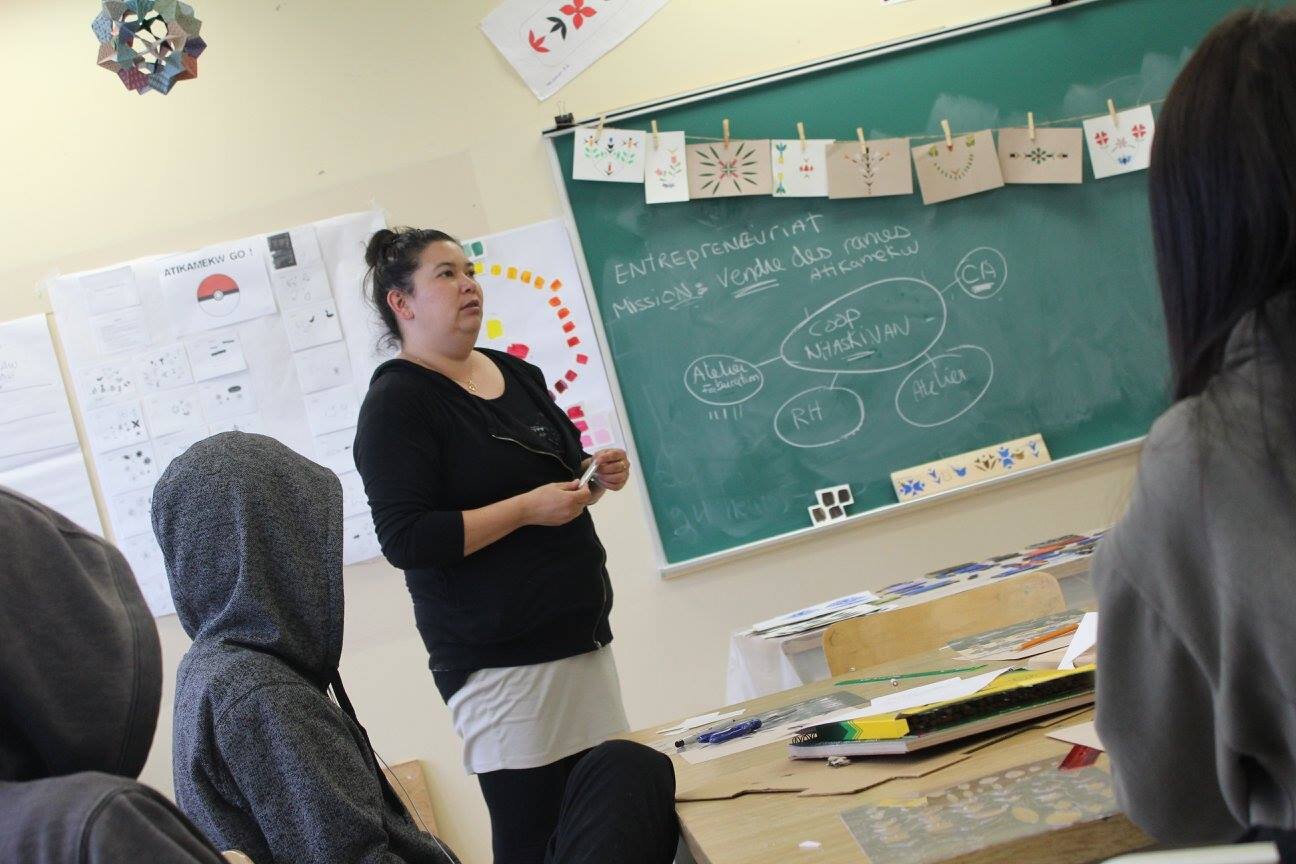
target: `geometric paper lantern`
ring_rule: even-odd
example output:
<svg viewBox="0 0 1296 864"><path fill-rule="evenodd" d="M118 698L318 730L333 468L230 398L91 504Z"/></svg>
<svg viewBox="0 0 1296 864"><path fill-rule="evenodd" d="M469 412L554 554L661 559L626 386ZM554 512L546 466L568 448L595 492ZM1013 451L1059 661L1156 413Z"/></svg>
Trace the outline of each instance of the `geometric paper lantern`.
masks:
<svg viewBox="0 0 1296 864"><path fill-rule="evenodd" d="M116 73L127 88L142 94L152 89L165 95L176 82L197 77L197 58L207 46L199 34L201 24L190 5L176 0L103 0L103 8L91 23L91 28L100 43L97 65Z"/></svg>

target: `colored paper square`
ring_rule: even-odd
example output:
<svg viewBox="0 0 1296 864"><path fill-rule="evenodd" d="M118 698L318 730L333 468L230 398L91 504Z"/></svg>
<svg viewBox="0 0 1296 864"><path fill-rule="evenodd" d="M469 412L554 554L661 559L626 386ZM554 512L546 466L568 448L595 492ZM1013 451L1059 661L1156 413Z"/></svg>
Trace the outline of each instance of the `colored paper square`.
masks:
<svg viewBox="0 0 1296 864"><path fill-rule="evenodd" d="M1005 184L1077 184L1082 182L1083 134L1080 128L1036 129L1035 138L1031 140L1029 128L1006 128L999 130L998 154Z"/></svg>
<svg viewBox="0 0 1296 864"><path fill-rule="evenodd" d="M803 142L798 139L771 141L771 167L773 182L773 197L825 197L828 193L827 164L827 148L833 141L826 139L809 139Z"/></svg>
<svg viewBox="0 0 1296 864"><path fill-rule="evenodd" d="M1084 121L1084 132L1095 180L1146 169L1149 164L1155 126L1151 106L1145 105L1137 108L1117 113L1115 124L1107 114Z"/></svg>
<svg viewBox="0 0 1296 864"><path fill-rule="evenodd" d="M688 145L686 151L690 196L695 199L757 195L769 195L772 191L769 139L755 140L731 140L727 146L722 142Z"/></svg>
<svg viewBox="0 0 1296 864"><path fill-rule="evenodd" d="M838 142L829 146L827 154L828 197L836 199L864 197L882 197L896 195L910 195L913 191L913 179L909 155L910 147L908 138L891 138L867 141L863 152L857 141Z"/></svg>
<svg viewBox="0 0 1296 864"><path fill-rule="evenodd" d="M914 147L911 151L924 203L929 205L1003 187L1004 183L991 130L982 131L954 136L949 145L943 140Z"/></svg>
<svg viewBox="0 0 1296 864"><path fill-rule="evenodd" d="M659 132L655 138L650 135L647 140L648 149L644 176L645 202L649 204L670 203L690 200L686 156L685 132Z"/></svg>
<svg viewBox="0 0 1296 864"><path fill-rule="evenodd" d="M573 158L573 179L612 182L644 183L644 151L645 133L641 131L604 128L601 132L597 129L582 128L574 131Z"/></svg>

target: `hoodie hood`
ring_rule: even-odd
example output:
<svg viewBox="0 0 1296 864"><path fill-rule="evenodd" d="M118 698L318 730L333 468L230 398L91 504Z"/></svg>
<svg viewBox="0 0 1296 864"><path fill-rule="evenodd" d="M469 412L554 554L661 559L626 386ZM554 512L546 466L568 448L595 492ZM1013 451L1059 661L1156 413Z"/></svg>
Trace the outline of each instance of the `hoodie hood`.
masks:
<svg viewBox="0 0 1296 864"><path fill-rule="evenodd" d="M342 491L336 475L266 436L231 431L206 438L172 461L155 488L152 505L153 527L162 550L178 618L196 645L217 643L270 653L322 688L339 664L343 632L342 532Z"/></svg>
<svg viewBox="0 0 1296 864"><path fill-rule="evenodd" d="M127 562L114 547L54 511L12 491L0 489L0 647L0 781L26 781L92 770L135 778L145 763L154 735L161 694L161 650L155 625Z"/></svg>

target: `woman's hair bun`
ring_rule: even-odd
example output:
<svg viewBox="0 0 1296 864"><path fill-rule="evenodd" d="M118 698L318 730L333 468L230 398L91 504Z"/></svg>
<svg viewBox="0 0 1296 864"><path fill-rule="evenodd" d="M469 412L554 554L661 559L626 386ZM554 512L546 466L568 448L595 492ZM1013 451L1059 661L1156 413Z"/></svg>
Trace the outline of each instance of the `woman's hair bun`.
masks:
<svg viewBox="0 0 1296 864"><path fill-rule="evenodd" d="M365 252L365 262L371 268L375 268L384 257L386 257L391 247L400 238L397 233L387 228L382 228L375 232L370 239Z"/></svg>

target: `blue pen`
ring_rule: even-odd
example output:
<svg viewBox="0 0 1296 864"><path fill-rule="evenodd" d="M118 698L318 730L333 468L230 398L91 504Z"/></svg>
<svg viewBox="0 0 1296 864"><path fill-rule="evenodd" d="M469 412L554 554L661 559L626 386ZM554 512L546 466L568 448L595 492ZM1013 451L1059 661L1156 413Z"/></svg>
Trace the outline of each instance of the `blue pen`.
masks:
<svg viewBox="0 0 1296 864"><path fill-rule="evenodd" d="M701 733L697 737L698 743L717 744L753 733L763 725L759 717L744 721L740 722L719 730Z"/></svg>

